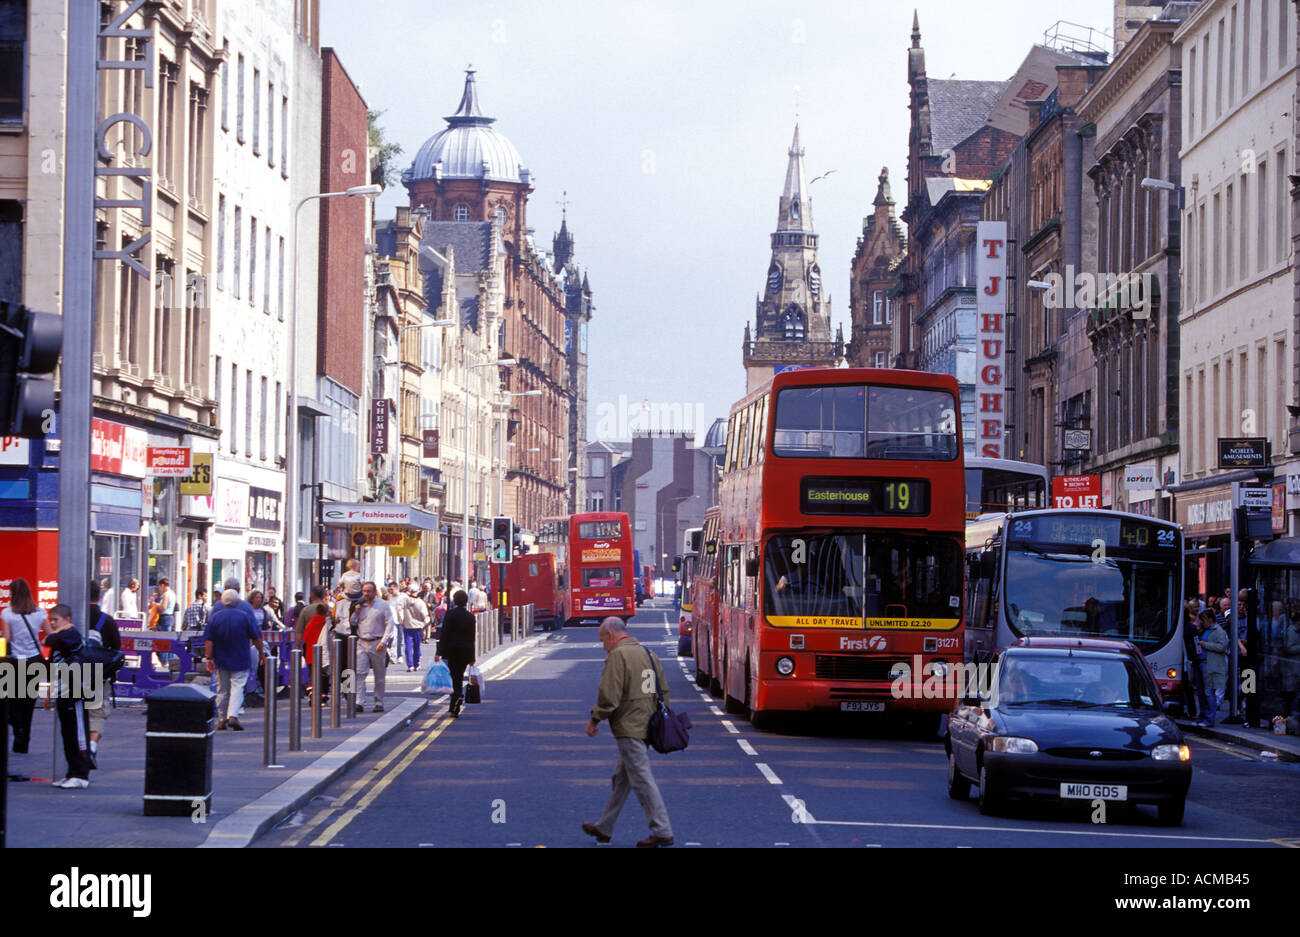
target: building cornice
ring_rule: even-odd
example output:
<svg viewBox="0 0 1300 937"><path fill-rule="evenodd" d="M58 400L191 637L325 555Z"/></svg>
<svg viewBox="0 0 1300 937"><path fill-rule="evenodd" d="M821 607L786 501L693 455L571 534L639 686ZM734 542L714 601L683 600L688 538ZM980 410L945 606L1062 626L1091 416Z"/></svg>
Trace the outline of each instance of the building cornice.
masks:
<svg viewBox="0 0 1300 937"><path fill-rule="evenodd" d="M1097 123L1100 113L1104 113L1118 97L1122 96L1152 61L1163 52L1168 53L1176 35L1178 22L1153 20L1143 24L1137 36L1126 45L1117 58L1076 105L1074 109L1086 123ZM1170 63L1167 70L1180 70L1179 66Z"/></svg>

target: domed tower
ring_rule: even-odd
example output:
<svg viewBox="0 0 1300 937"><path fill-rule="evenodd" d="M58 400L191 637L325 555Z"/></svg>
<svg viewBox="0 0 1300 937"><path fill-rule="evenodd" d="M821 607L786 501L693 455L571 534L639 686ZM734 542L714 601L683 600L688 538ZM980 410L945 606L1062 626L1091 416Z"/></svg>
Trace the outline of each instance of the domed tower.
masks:
<svg viewBox="0 0 1300 937"><path fill-rule="evenodd" d="M752 336L746 324L743 357L747 378L747 392L762 384L775 373L795 367L837 367L843 356L842 336L831 339L830 300L825 293L817 255L818 237L814 230L799 129L796 124L791 145L784 189L779 201L778 227L771 237L771 255L764 292L756 304L756 329Z"/></svg>
<svg viewBox="0 0 1300 937"><path fill-rule="evenodd" d="M526 202L532 190L532 177L513 144L492 126L496 119L484 115L479 104L475 71L467 68L463 94L456 112L445 119L448 126L425 142L417 152L410 168L403 173L402 181L408 190L412 207L421 206L430 209L432 222L498 222L508 252L515 254L526 236Z"/></svg>

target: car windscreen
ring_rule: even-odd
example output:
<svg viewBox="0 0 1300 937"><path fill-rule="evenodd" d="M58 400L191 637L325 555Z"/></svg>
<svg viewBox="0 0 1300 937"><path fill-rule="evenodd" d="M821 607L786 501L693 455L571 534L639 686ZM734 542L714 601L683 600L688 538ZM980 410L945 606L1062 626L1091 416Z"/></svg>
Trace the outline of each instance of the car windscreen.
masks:
<svg viewBox="0 0 1300 937"><path fill-rule="evenodd" d="M1158 708L1157 697L1146 676L1132 659L1116 655L1112 658L1078 656L1065 654L1049 655L1014 654L1004 657L998 669L997 706L1037 704L1086 707Z"/></svg>

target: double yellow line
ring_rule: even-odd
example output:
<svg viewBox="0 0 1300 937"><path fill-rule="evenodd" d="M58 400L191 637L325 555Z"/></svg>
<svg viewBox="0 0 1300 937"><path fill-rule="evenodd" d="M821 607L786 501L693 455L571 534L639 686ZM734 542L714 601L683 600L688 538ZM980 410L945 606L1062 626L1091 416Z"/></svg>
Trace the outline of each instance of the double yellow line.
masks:
<svg viewBox="0 0 1300 937"><path fill-rule="evenodd" d="M493 679L497 680L501 680L512 676L535 658L535 655L525 655L518 661L508 666L508 668Z"/></svg>
<svg viewBox="0 0 1300 937"><path fill-rule="evenodd" d="M444 709L426 720L420 727L405 738L366 775L354 781L338 800L306 823L285 841L284 847L297 847L324 826L318 835L306 845L314 847L327 846L427 749L452 721ZM532 660L534 655L524 657L494 679L500 680L511 676ZM355 797L355 803L349 806Z"/></svg>
<svg viewBox="0 0 1300 937"><path fill-rule="evenodd" d="M378 778L370 776L371 772L353 782L338 800L309 821L285 841L286 848L298 846L329 820L334 819L308 846L326 846L335 837L410 765L445 729L451 720L444 711L429 719L400 743L371 770L379 774ZM353 807L347 804L360 795Z"/></svg>

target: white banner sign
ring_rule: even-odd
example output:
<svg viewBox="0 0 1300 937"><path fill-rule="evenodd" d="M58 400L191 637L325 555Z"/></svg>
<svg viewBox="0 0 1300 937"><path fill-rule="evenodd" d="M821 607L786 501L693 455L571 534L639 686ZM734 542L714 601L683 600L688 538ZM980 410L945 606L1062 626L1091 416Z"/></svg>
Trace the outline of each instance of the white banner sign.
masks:
<svg viewBox="0 0 1300 937"><path fill-rule="evenodd" d="M976 416L976 452L980 457L1003 458L1006 418L1005 344L1007 301L1006 276L1007 270L1006 247L1007 227L1005 222L979 222L977 226L976 259L976 317L977 321L975 402Z"/></svg>
<svg viewBox="0 0 1300 937"><path fill-rule="evenodd" d="M1154 465L1131 465L1125 467L1124 485L1126 491L1147 491L1154 490L1156 469Z"/></svg>

